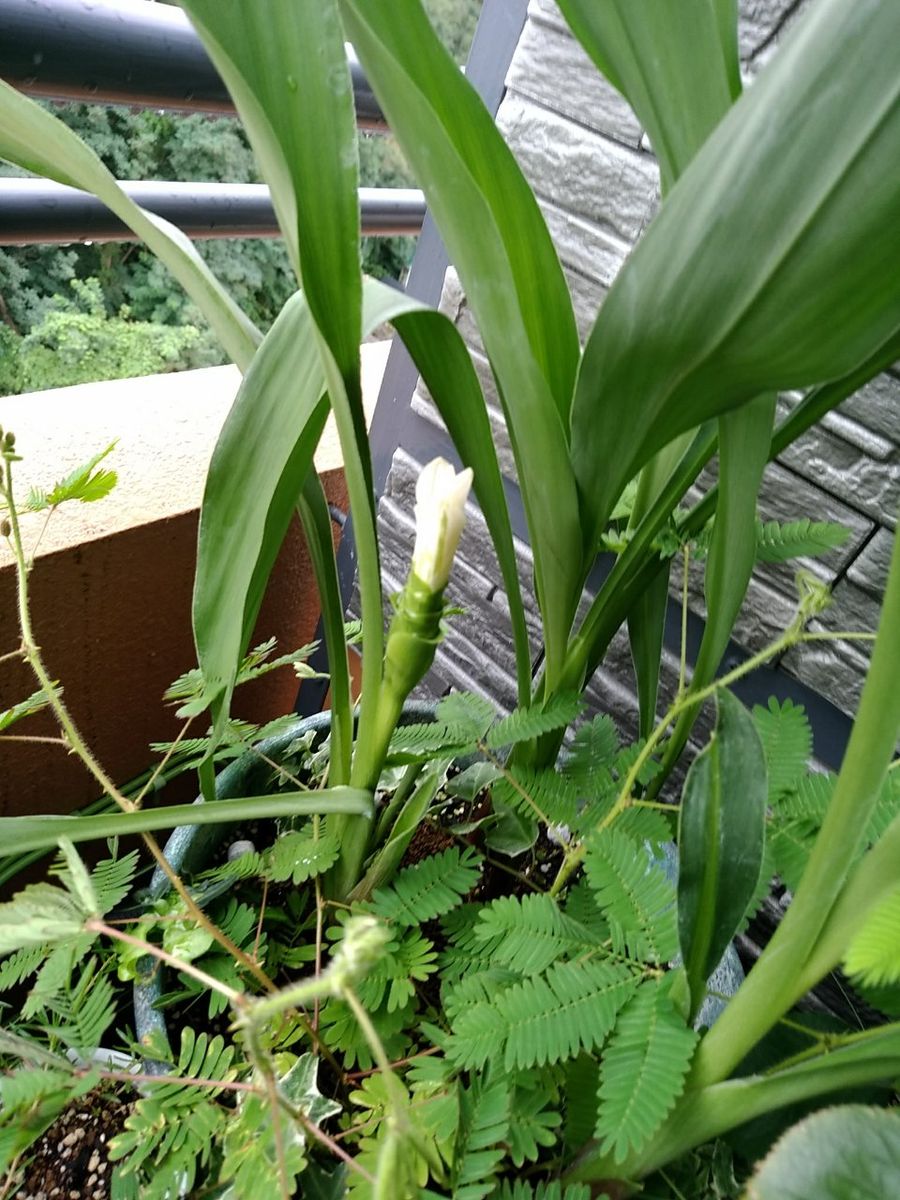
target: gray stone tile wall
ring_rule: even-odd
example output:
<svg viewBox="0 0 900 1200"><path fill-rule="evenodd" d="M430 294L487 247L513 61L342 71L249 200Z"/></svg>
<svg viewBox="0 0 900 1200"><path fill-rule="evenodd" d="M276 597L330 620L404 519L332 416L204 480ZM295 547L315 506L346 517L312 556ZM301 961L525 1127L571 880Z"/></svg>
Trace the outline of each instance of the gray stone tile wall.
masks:
<svg viewBox="0 0 900 1200"><path fill-rule="evenodd" d="M497 121L536 192L568 278L582 338L586 336L610 283L658 205L658 171L636 118L618 94L600 78L568 30L553 0L531 0L528 19L508 76L508 91ZM753 652L782 630L795 611L795 570L804 565L833 586L834 604L822 617L821 628L872 630L883 591L900 493L900 375L889 372L874 380L785 452L767 471L759 500L762 519L825 519L843 522L851 532L844 547L809 563L760 565L735 629L736 639ZM465 533L449 599L466 610L455 620L422 691L437 695L451 686L475 688L508 708L515 700L514 669L505 596L483 520L475 511ZM858 700L868 658L866 642L838 641L801 647L787 656L784 666L849 713ZM385 540L384 568L391 586L399 585L412 549L412 501L418 463L399 451L379 517ZM751 80L804 5L798 0L741 0L740 46L745 77ZM636 731L636 702L627 640L622 630L588 692L592 706L613 716L626 736ZM453 270L448 272L442 304L468 342L488 401L502 469L512 479L515 469L496 390L472 316ZM540 644L539 625L531 588L529 547L519 544L519 564L535 647ZM688 577L692 610L704 613L702 564L693 563ZM664 698L677 686L678 662L666 653L661 688ZM412 404L417 413L439 424L439 418L421 384ZM680 598L682 563L672 563L672 598ZM779 402L784 414L800 399L790 394ZM710 471L698 481L697 496L715 476Z"/></svg>

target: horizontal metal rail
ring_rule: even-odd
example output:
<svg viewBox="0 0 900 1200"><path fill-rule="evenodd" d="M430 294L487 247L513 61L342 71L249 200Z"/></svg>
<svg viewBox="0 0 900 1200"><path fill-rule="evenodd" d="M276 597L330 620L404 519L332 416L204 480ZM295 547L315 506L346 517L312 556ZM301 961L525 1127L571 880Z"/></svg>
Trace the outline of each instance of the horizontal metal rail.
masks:
<svg viewBox="0 0 900 1200"><path fill-rule="evenodd" d="M259 184L140 182L122 181L123 188L136 203L177 226L192 239L239 237L260 238L281 236L267 186ZM31 178L1 178L0 183L0 245L116 241L134 240L134 234L95 197L77 189ZM426 212L423 193L414 189L363 188L359 191L363 234L369 236L418 235Z"/></svg>
<svg viewBox="0 0 900 1200"><path fill-rule="evenodd" d="M27 94L40 97L225 114L233 113L235 106L196 33L181 9L145 0L0 0L0 77ZM347 47L359 127L384 130L385 119L351 47ZM302 83L303 63L297 63L298 82Z"/></svg>

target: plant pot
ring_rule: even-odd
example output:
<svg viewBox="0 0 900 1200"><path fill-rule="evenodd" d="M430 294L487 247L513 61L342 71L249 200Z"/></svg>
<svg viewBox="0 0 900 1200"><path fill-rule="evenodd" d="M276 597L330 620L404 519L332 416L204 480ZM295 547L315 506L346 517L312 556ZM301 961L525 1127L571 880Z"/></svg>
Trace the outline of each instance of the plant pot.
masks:
<svg viewBox="0 0 900 1200"><path fill-rule="evenodd" d="M186 825L175 828L165 843L164 854L173 869L180 874L203 869L211 857L230 836L230 828L226 825L198 826ZM139 1043L155 1035L167 1036L166 1020L156 1005L163 992L164 972L160 965L148 960L146 972L137 977L133 991L136 1036ZM248 752L222 770L215 780L216 799L228 799L252 795L272 769L255 752ZM257 750L276 760L297 738L311 732L322 736L330 729L331 713L326 711L298 720L284 731L260 742ZM433 719L434 705L428 702L407 702L400 723L424 722ZM157 866L152 876L147 893L149 901L161 899L170 891L171 885L165 873ZM147 1058L143 1068L148 1074L164 1073L167 1067ZM194 803L205 803L201 795Z"/></svg>
<svg viewBox="0 0 900 1200"><path fill-rule="evenodd" d="M224 825L182 826L175 829L166 842L164 853L171 866L180 873L203 869L210 857L229 837L229 827ZM135 1030L139 1041L154 1035L168 1036L165 1017L156 1005L163 992L164 972L160 965L148 961L146 974L139 976L134 985ZM744 980L744 972L734 945L728 949L709 981L710 991L697 1017L697 1026L709 1026L719 1017L727 1002ZM251 795L271 769L258 755L250 752L228 765L216 778L216 795L219 800ZM277 758L297 738L309 732L325 734L330 726L330 713L326 711L301 719L284 731L259 743L258 750L270 758ZM424 722L433 719L434 705L428 702L407 702L400 723ZM152 876L148 890L150 900L160 899L170 891L170 881L158 866ZM678 867L676 847L670 842L659 861L671 883L676 883ZM149 1073L165 1072L165 1065L147 1059L143 1068ZM204 803L201 796L194 803Z"/></svg>

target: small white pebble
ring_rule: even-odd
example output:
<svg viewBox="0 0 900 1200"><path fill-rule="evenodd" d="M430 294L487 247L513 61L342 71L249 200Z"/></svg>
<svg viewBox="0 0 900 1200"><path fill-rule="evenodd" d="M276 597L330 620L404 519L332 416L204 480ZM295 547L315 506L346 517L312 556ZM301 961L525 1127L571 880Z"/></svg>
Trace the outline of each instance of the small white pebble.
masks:
<svg viewBox="0 0 900 1200"><path fill-rule="evenodd" d="M245 855L255 853L255 846L253 842L247 839L239 839L230 844L227 851L227 862L233 862Z"/></svg>

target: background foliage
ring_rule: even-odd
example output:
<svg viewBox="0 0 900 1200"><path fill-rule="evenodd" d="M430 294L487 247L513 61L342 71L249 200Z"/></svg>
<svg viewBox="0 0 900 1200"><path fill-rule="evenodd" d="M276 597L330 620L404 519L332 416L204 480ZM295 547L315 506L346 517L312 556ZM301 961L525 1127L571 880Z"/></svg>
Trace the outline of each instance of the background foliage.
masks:
<svg viewBox="0 0 900 1200"><path fill-rule="evenodd" d="M111 379L222 363L227 361L206 321L159 261L140 244L128 242L80 245L35 245L0 249L0 395L102 379ZM79 103L47 105L89 144L118 179L251 183L262 181L239 120ZM281 239L226 239L198 242L199 252L254 324L266 331L295 287L288 257ZM413 177L393 137L362 134L360 138L361 186L414 187ZM425 5L441 38L459 63L465 62L482 0L427 0ZM414 242L411 238L371 238L363 240L363 269L377 277L400 278L410 262ZM2 162L0 176L24 173Z"/></svg>

